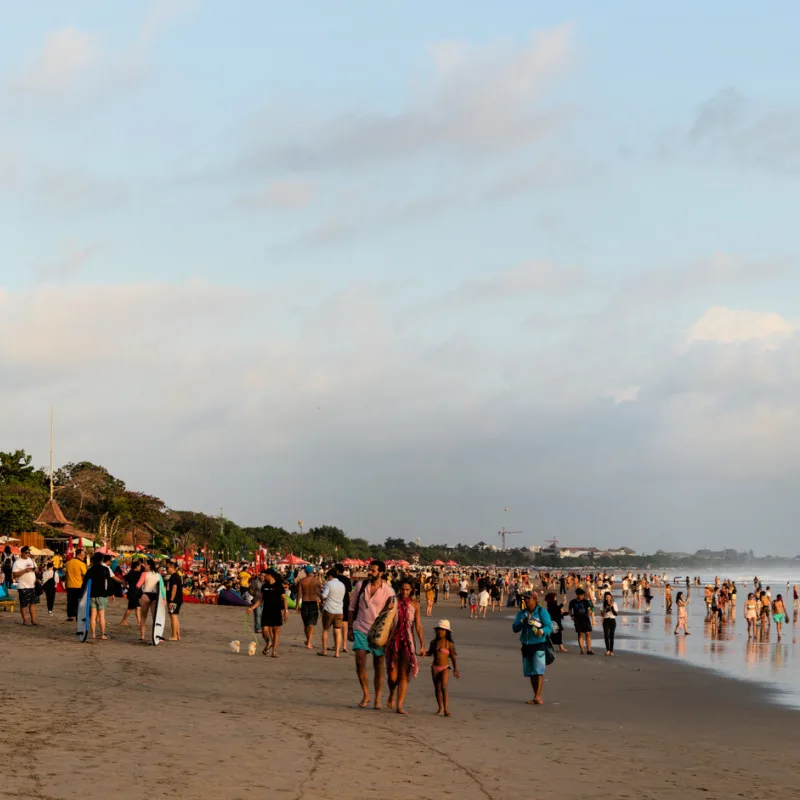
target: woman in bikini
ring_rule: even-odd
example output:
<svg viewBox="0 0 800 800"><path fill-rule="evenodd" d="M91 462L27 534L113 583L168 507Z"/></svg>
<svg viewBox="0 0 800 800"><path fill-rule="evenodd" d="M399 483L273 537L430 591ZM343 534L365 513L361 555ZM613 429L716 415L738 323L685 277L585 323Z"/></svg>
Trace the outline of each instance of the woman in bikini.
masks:
<svg viewBox="0 0 800 800"><path fill-rule="evenodd" d="M751 592L748 595L745 605L745 618L747 623L748 639L750 638L757 639L757 634L758 603L756 600L755 594Z"/></svg>
<svg viewBox="0 0 800 800"><path fill-rule="evenodd" d="M448 687L450 666L451 661L454 676L457 680L460 676L457 666L457 656L452 636L451 627L448 620L440 620L435 629L435 639L430 643L429 652L433 659L431 670L438 706L437 715L450 716Z"/></svg>
<svg viewBox="0 0 800 800"><path fill-rule="evenodd" d="M690 635L688 628L688 595L685 601L683 597L683 592L678 592L676 597L677 615L678 615L677 624L674 633L676 636L682 628L685 635Z"/></svg>
<svg viewBox="0 0 800 800"><path fill-rule="evenodd" d="M435 598L435 588L431 579L428 579L425 584L424 587L426 598L426 616L430 617L432 614Z"/></svg>
<svg viewBox="0 0 800 800"><path fill-rule="evenodd" d="M390 692L387 708L396 710L398 714L407 715L403 707L409 681L418 675L415 641L415 633L419 642L420 656L425 656L424 641L419 603L413 597L413 587L409 580L403 579L398 587L395 620L385 650L387 673Z"/></svg>

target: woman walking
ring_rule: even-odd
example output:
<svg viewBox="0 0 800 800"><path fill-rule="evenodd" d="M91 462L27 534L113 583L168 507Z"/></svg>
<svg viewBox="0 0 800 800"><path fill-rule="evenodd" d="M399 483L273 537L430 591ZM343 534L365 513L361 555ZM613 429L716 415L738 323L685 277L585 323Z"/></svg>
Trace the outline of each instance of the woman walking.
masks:
<svg viewBox="0 0 800 800"><path fill-rule="evenodd" d="M678 592L676 597L677 615L678 615L677 624L674 633L676 636L682 628L684 635L690 635L688 628L688 593L685 601L682 592Z"/></svg>
<svg viewBox="0 0 800 800"><path fill-rule="evenodd" d="M385 650L387 674L390 691L388 707L403 715L407 714L403 707L409 681L418 675L418 664L416 655L415 636L419 643L419 656L425 656L424 641L419 603L412 598L413 588L409 580L403 579L398 587L395 619Z"/></svg>
<svg viewBox="0 0 800 800"><path fill-rule="evenodd" d="M557 647L562 652L567 652L567 648L563 645L563 619L568 616L563 604L559 604L556 593L552 592L545 595L545 601L548 613L550 615L552 626L550 637L552 644Z"/></svg>
<svg viewBox="0 0 800 800"><path fill-rule="evenodd" d="M603 630L606 649L606 656L614 656L614 643L616 626L617 624L616 619L619 613L617 605L610 592L605 592L603 596L603 603L601 611Z"/></svg>
<svg viewBox="0 0 800 800"><path fill-rule="evenodd" d="M282 578L276 570L271 568L266 571L261 600L250 607L246 613L251 615L258 608L262 608L262 631L265 641L269 642L262 652L266 657L271 646L272 658L278 658L277 652L280 636L280 629L288 617L288 606L285 588Z"/></svg>
<svg viewBox="0 0 800 800"><path fill-rule="evenodd" d="M42 576L42 583L47 605L48 614L52 615L53 611L58 582L59 580L58 573L55 569L52 561L48 561Z"/></svg>
<svg viewBox="0 0 800 800"><path fill-rule="evenodd" d="M758 603L756 600L755 594L751 592L748 595L745 605L745 619L747 624L748 638L757 639L757 633Z"/></svg>

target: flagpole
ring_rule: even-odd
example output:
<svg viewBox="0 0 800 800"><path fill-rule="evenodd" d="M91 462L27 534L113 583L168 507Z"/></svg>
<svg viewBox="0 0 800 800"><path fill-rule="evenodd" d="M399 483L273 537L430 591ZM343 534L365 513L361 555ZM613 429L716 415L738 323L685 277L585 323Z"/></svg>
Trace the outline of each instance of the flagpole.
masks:
<svg viewBox="0 0 800 800"><path fill-rule="evenodd" d="M53 481L53 450L54 428L54 421L53 406L51 403L50 414L50 500L52 501L54 496Z"/></svg>

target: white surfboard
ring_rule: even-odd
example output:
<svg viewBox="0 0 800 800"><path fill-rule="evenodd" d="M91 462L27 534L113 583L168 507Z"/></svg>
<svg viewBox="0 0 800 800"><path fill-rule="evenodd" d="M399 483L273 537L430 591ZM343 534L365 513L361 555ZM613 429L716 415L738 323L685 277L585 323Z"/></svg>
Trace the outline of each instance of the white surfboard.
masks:
<svg viewBox="0 0 800 800"><path fill-rule="evenodd" d="M91 592L91 585L92 583L91 578L87 580L87 584L85 588L78 607L77 620L77 629L76 634L81 642L86 642L88 637L89 629Z"/></svg>
<svg viewBox="0 0 800 800"><path fill-rule="evenodd" d="M157 646L163 640L167 617L167 601L166 592L162 577L159 575L159 589L157 598L153 609L152 644Z"/></svg>

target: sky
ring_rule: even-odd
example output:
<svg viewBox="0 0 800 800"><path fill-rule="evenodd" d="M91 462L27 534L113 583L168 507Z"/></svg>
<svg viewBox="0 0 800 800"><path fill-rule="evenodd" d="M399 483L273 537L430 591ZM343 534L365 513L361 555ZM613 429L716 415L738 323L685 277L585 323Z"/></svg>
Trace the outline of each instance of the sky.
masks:
<svg viewBox="0 0 800 800"><path fill-rule="evenodd" d="M0 450L23 448L47 464L50 404L56 415L56 464L89 459L175 508L224 514L242 525L335 525L374 542L397 536L429 543L495 543L501 526L518 532L508 544L625 545L643 551L733 547L795 556L800 503L800 291L797 209L800 198L800 6L792 2L678 2L562 3L461 0L419 2L216 0L45 0L24 4L0 0Z"/></svg>

